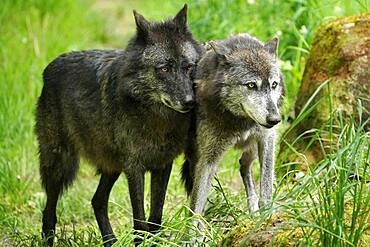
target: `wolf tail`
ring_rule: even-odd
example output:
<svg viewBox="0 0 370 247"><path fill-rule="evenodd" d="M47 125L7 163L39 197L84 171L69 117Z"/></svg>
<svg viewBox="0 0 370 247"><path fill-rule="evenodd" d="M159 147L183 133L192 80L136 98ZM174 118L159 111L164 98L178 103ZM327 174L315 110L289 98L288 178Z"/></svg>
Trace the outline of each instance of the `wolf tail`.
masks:
<svg viewBox="0 0 370 247"><path fill-rule="evenodd" d="M188 196L190 196L192 191L193 186L194 172L194 164L196 164L196 151L197 147L196 142L196 117L195 110L193 110L190 114L190 120L189 137L188 141L187 146L185 149L185 160L182 166L181 173L182 180L183 182Z"/></svg>
<svg viewBox="0 0 370 247"><path fill-rule="evenodd" d="M188 196L190 196L193 186L193 175L192 168L191 164L189 160L185 160L182 167L181 172L182 180L183 182Z"/></svg>

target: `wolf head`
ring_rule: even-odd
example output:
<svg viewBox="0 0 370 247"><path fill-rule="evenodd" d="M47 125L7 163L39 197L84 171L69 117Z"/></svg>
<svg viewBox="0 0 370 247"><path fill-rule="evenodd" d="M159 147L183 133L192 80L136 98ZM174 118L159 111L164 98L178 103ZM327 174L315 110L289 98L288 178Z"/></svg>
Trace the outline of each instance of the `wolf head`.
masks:
<svg viewBox="0 0 370 247"><path fill-rule="evenodd" d="M190 110L195 101L193 86L195 67L200 57L202 49L200 45L194 40L187 26L187 5L185 5L173 19L169 19L163 22L150 22L134 10L134 14L137 30L135 37L130 42L126 50L127 54L131 57L131 64L135 64L136 68L131 68L132 73L139 79L136 83L135 90L140 92L140 96L173 109L179 112L186 112Z"/></svg>
<svg viewBox="0 0 370 247"><path fill-rule="evenodd" d="M275 38L265 44L254 38L245 34L244 35L234 36L227 40L223 41L208 43L212 49L207 53L213 53L215 61L215 82L220 102L222 105L235 115L252 118L256 123L265 127L270 128L280 122L281 118L279 113L279 109L284 91L284 87L282 77L277 62L277 53L278 39Z"/></svg>

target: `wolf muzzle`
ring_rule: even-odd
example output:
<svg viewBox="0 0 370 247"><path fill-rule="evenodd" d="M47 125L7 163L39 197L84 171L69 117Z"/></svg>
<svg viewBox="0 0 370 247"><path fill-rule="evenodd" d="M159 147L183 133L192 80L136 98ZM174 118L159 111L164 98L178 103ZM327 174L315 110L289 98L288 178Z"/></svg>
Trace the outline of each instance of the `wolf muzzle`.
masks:
<svg viewBox="0 0 370 247"><path fill-rule="evenodd" d="M176 101L176 103L173 102L169 97L163 96L161 98L162 103L168 107L178 112L182 113L186 113L190 111L194 106L195 104L195 100L193 95L186 95L184 102L182 104L180 101Z"/></svg>

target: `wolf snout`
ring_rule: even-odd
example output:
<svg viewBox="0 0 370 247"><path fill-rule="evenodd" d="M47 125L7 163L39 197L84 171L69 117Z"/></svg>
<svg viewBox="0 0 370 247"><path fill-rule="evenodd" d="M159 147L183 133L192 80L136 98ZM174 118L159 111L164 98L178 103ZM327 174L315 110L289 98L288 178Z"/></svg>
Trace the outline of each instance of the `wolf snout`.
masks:
<svg viewBox="0 0 370 247"><path fill-rule="evenodd" d="M272 116L268 116L266 119L266 123L267 123L269 127L272 127L279 123L281 121L281 117L278 115L274 115Z"/></svg>
<svg viewBox="0 0 370 247"><path fill-rule="evenodd" d="M186 98L181 101L177 101L177 104L180 109L178 109L178 111L184 113L188 112L194 107L195 103L195 99L193 95L189 94L184 97Z"/></svg>
<svg viewBox="0 0 370 247"><path fill-rule="evenodd" d="M193 95L186 95L186 97L184 101L183 106L184 108L190 110L192 107L193 109L193 107L195 103L195 99Z"/></svg>
<svg viewBox="0 0 370 247"><path fill-rule="evenodd" d="M179 100L171 99L170 97L162 96L161 99L162 103L168 107L172 109L181 113L185 113L191 110L193 107L195 103L195 99L193 95L187 95L184 100Z"/></svg>

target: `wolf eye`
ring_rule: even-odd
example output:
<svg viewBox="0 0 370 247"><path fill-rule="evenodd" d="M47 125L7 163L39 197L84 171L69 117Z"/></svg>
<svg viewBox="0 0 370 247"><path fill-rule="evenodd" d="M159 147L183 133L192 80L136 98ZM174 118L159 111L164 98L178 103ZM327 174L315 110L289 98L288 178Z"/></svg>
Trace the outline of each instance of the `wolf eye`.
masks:
<svg viewBox="0 0 370 247"><path fill-rule="evenodd" d="M272 84L272 88L275 89L277 86L278 84L275 80Z"/></svg>
<svg viewBox="0 0 370 247"><path fill-rule="evenodd" d="M160 70L161 72L165 73L169 71L168 67L161 67Z"/></svg>
<svg viewBox="0 0 370 247"><path fill-rule="evenodd" d="M256 87L256 84L253 82L249 82L245 85L249 88L252 89Z"/></svg>
<svg viewBox="0 0 370 247"><path fill-rule="evenodd" d="M193 69L193 65L192 64L188 64L189 65L186 65L185 69L187 69L185 70L189 72Z"/></svg>

